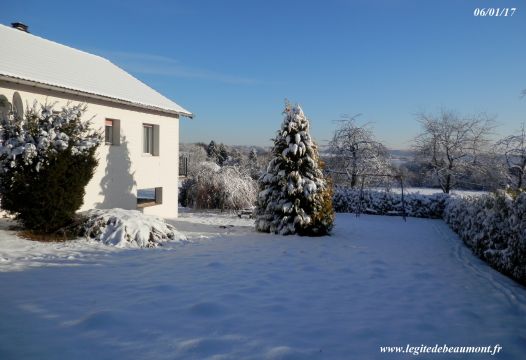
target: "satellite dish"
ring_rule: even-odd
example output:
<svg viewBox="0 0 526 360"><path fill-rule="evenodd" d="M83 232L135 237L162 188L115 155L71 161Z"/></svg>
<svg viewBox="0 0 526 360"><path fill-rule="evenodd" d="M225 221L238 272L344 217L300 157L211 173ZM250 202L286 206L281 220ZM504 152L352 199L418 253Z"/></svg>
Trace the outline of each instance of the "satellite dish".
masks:
<svg viewBox="0 0 526 360"><path fill-rule="evenodd" d="M13 112L15 119L20 120L22 120L24 116L24 112L22 99L19 93L15 92L13 95Z"/></svg>

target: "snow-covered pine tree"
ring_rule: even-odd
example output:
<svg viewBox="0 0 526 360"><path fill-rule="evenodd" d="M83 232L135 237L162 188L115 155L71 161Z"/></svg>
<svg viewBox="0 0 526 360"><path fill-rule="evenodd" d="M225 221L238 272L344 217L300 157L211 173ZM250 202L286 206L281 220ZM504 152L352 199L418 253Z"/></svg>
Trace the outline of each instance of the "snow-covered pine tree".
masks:
<svg viewBox="0 0 526 360"><path fill-rule="evenodd" d="M334 219L334 212L332 206L332 189L322 173L322 163L319 158L318 150L309 133L309 122L299 105L293 106L287 103L284 112L284 120L280 129L277 133L272 151L272 158L266 171L259 180L260 192L258 196L256 210L256 230L264 232L268 232L285 235L294 234L314 236L325 235L329 233L332 227Z"/></svg>

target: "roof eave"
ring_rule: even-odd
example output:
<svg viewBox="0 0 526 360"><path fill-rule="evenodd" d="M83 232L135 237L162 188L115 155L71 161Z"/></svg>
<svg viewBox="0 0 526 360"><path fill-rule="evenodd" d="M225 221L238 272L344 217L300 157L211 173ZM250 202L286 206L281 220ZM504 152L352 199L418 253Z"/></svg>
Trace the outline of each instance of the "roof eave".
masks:
<svg viewBox="0 0 526 360"><path fill-rule="evenodd" d="M193 118L193 114L189 112L185 112L162 108L130 101L97 94L79 90L44 83L40 82L17 77L0 74L0 79L9 82L36 87L43 89L55 91L100 100L107 101L119 104L127 105L143 109L152 110L171 115L175 115Z"/></svg>

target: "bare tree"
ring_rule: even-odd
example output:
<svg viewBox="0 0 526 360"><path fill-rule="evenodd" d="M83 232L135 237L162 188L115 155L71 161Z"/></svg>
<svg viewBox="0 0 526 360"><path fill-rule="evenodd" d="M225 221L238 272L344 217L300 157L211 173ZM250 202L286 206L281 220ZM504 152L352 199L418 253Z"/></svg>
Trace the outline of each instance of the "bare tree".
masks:
<svg viewBox="0 0 526 360"><path fill-rule="evenodd" d="M522 122L522 126L516 135L511 135L502 139L497 142L497 151L504 155L508 172L508 179L512 186L518 189L525 187L526 183L526 133L525 124Z"/></svg>
<svg viewBox="0 0 526 360"><path fill-rule="evenodd" d="M180 144L180 154L186 156L188 160L188 167L187 171L189 176L193 176L198 170L199 164L207 160L207 152L204 147L198 144Z"/></svg>
<svg viewBox="0 0 526 360"><path fill-rule="evenodd" d="M418 157L428 165L432 177L437 181L444 193L449 193L451 189L455 187L462 178L471 172L482 170L483 166L479 158L483 151L489 143L489 136L493 128L493 120L485 114L481 114L463 118L453 111L442 109L438 115L420 113L416 116L422 127L422 132L416 137L414 146Z"/></svg>
<svg viewBox="0 0 526 360"><path fill-rule="evenodd" d="M329 144L330 156L327 160L327 166L330 172L344 174L346 175L349 182L350 187L355 187L363 179L364 175L373 175L388 174L391 170L389 154L386 148L383 144L376 140L370 125L371 124L367 123L361 125L357 123L356 118L360 115L352 116L345 115L340 121L340 125L335 131L333 138ZM372 177L367 180L377 180Z"/></svg>

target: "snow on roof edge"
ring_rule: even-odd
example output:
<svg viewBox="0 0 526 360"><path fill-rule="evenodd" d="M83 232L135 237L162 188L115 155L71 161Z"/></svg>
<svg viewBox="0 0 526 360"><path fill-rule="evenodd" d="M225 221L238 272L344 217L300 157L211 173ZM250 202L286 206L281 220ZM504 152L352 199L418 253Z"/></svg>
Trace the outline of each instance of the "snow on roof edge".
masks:
<svg viewBox="0 0 526 360"><path fill-rule="evenodd" d="M106 100L108 101L133 106L143 109L154 110L165 113L181 115L189 118L193 118L194 114L181 107L182 111L173 109L163 108L157 106L141 103L97 93L86 91L86 90L70 88L48 82L42 82L2 72L0 75L0 80L34 86L39 88L58 91L85 96L89 98Z"/></svg>

